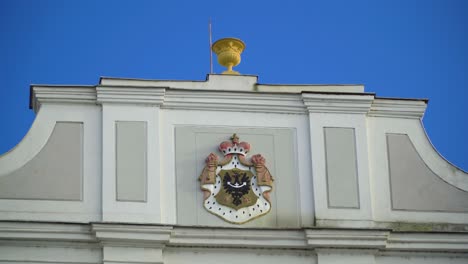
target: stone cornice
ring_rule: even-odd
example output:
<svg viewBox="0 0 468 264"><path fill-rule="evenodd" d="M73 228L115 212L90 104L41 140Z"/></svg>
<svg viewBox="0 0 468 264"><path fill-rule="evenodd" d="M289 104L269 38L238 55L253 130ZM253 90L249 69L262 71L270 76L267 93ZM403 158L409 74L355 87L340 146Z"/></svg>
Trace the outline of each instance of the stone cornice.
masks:
<svg viewBox="0 0 468 264"><path fill-rule="evenodd" d="M41 241L54 242L89 243L94 244L99 243L104 246L156 248L162 248L166 246L182 247L231 248L259 248L282 249L326 249L330 248L376 250L383 252L411 251L418 252L457 252L468 253L468 233L464 232L441 233L437 232L393 232L389 230L375 229L314 228L296 229L254 229L203 227L191 227L156 225L115 224L111 223L76 224L13 222L0 222L0 241L12 241L37 245Z"/></svg>
<svg viewBox="0 0 468 264"><path fill-rule="evenodd" d="M302 93L302 98L306 107L310 113L334 113L357 114L366 114L369 110L374 99L374 95L370 94L329 94L307 93Z"/></svg>
<svg viewBox="0 0 468 264"><path fill-rule="evenodd" d="M427 104L424 100L406 100L390 99L376 98L372 104L371 108L368 114L370 116L386 117L403 118L414 118L418 119L422 118L426 110Z"/></svg>
<svg viewBox="0 0 468 264"><path fill-rule="evenodd" d="M131 246L154 247L158 248L163 247L169 240L171 233L172 227L168 226L142 225L130 225L108 224L92 224L92 232L99 241L104 245L123 246Z"/></svg>
<svg viewBox="0 0 468 264"><path fill-rule="evenodd" d="M163 104L165 95L166 87L145 87L141 88L135 87L129 87L107 86L96 86L97 98L97 103L101 104L106 103L134 104L157 105Z"/></svg>
<svg viewBox="0 0 468 264"><path fill-rule="evenodd" d="M468 233L440 233L408 232L393 232L389 230L371 229L331 229L327 228L307 229L253 229L231 228L164 226L143 226L104 224L94 224L92 229L96 234L96 238L102 242L123 243L137 243L141 245L177 246L217 248L215 247L234 248L263 248L318 249L338 248L345 249L358 249L388 251L409 251L432 252L436 251L468 253Z"/></svg>
<svg viewBox="0 0 468 264"><path fill-rule="evenodd" d="M170 109L199 110L232 111L249 112L283 113L302 114L306 113L306 109L299 95L289 94L282 94L247 92L206 91L191 91L172 89L167 91L163 107L161 108Z"/></svg>
<svg viewBox="0 0 468 264"><path fill-rule="evenodd" d="M386 249L390 250L411 251L445 251L445 250L453 252L468 252L468 234L456 234L440 233L436 235L427 233L404 233L392 233L388 236L386 245Z"/></svg>
<svg viewBox="0 0 468 264"><path fill-rule="evenodd" d="M287 93L294 94L304 92L326 92L349 93L364 93L364 85L360 84L272 84L258 83L258 77L253 75L235 75L213 74L208 74L206 80L157 80L141 79L123 78L101 77L99 85L114 86L164 87L169 87L173 89L200 90L236 91L250 91Z"/></svg>
<svg viewBox="0 0 468 264"><path fill-rule="evenodd" d="M305 233L307 244L312 247L329 248L355 248L378 249L384 249L386 245L386 241L390 231L372 230L362 230L354 229L356 230L324 229L306 229Z"/></svg>
<svg viewBox="0 0 468 264"><path fill-rule="evenodd" d="M88 104L105 104L109 103L124 104L138 104L156 106L166 109L199 110L232 111L297 114L316 113L368 114L368 116L405 118L421 118L424 114L427 105L425 100L414 100L375 98L374 94L364 93L337 93L313 92L291 93L272 92L201 89L185 89L149 86L111 86L107 85L89 86L37 86L31 86L31 107L36 113L42 104L47 103Z"/></svg>
<svg viewBox="0 0 468 264"><path fill-rule="evenodd" d="M211 247L224 247L247 248L306 248L306 244L304 238L304 232L301 230L287 230L235 229L213 228L205 228L175 227L168 245L175 246L188 246Z"/></svg>
<svg viewBox="0 0 468 264"><path fill-rule="evenodd" d="M39 112L40 106L44 103L77 103L84 104L89 103L94 104L96 101L96 92L95 87L91 86L31 86L31 99L30 106L35 112Z"/></svg>
<svg viewBox="0 0 468 264"><path fill-rule="evenodd" d="M17 241L34 240L46 241L65 242L85 242L90 243L97 242L96 237L90 232L90 225L86 224L67 224L45 223L12 222L0 222L0 240L13 240Z"/></svg>
<svg viewBox="0 0 468 264"><path fill-rule="evenodd" d="M364 93L364 85L337 85L333 84L321 85L316 85L286 84L256 84L256 90L262 92L272 92L293 93L312 92L335 93Z"/></svg>

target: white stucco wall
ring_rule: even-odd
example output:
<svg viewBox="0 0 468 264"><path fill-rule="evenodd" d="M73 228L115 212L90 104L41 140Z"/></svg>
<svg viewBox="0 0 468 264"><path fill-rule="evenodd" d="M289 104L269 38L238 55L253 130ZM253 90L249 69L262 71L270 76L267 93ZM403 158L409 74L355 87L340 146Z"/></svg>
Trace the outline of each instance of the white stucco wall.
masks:
<svg viewBox="0 0 468 264"><path fill-rule="evenodd" d="M98 86L69 87L35 86L32 90L32 107L38 114L29 132L16 148L0 157L0 180L17 189L14 195L2 194L0 200L0 262L39 263L132 263L235 262L259 259L263 262L320 263L429 263L465 263L468 258L468 213L461 204L455 211L444 205L468 192L468 175L440 157L428 140L421 122L426 106L424 100L382 99L364 91L362 86L318 86L259 85L255 76L230 76L210 75L206 82L189 82L138 80L103 78ZM230 224L205 211L202 205L198 179L208 152L216 152L219 141L194 136L201 132L228 140L233 133L251 138L252 154L260 152L268 157L267 164L276 180L272 196L275 208L269 215L244 225ZM60 171L66 171L67 164L80 164L83 174L76 174L82 184L80 199L50 196L53 189L76 190L74 181L62 181L34 191L39 200L23 194L31 187L21 183L23 175L33 178L27 183L60 177ZM441 190L442 203L431 203L430 199L411 202L404 210L393 205L397 196L403 197L423 185L432 190ZM49 145L59 142L64 148L81 150L81 155L64 155L57 158L39 153ZM65 134L53 133L55 127L69 123L78 125L82 141L67 142ZM420 163L409 170L391 171L391 164L404 164L400 156ZM38 159L43 166L54 165L53 175L42 175L34 169ZM393 135L400 135L412 145L410 149L399 147L400 141L388 140ZM189 142L199 139L195 145Z"/></svg>

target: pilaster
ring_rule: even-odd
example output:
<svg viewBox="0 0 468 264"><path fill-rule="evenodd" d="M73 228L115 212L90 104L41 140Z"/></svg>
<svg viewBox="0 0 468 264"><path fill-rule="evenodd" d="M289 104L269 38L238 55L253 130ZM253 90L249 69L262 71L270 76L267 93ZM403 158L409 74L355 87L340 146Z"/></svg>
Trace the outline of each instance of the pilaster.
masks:
<svg viewBox="0 0 468 264"><path fill-rule="evenodd" d="M103 221L110 222L153 223L161 223L161 203L160 138L160 106L164 100L165 88L153 87L138 88L97 86L97 102L102 105L102 175L103 179L102 204Z"/></svg>
<svg viewBox="0 0 468 264"><path fill-rule="evenodd" d="M309 114L311 159L313 175L315 211L317 223L324 219L330 220L334 219L367 221L372 220L372 211L370 195L369 170L369 158L367 140L367 122L366 117L374 99L374 95L365 93L357 94L325 94L303 93L302 97ZM337 188L337 183L342 185Z"/></svg>

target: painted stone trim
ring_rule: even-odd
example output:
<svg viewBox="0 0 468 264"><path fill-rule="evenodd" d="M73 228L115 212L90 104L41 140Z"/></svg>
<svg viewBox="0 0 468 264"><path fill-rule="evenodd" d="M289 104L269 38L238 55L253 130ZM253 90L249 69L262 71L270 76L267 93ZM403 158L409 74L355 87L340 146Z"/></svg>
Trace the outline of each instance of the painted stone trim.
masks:
<svg viewBox="0 0 468 264"><path fill-rule="evenodd" d="M216 154L210 153L206 160L206 164L199 178L201 184L201 188L204 193L204 208L211 213L216 215L226 221L235 224L242 224L264 215L268 213L271 209L270 193L273 187L273 178L265 164L266 160L261 154L252 155L250 161L245 157L250 150L250 144L246 142L239 142L239 137L235 134L231 137L231 141L225 141L220 144L219 149L224 155L224 159L219 162Z"/></svg>

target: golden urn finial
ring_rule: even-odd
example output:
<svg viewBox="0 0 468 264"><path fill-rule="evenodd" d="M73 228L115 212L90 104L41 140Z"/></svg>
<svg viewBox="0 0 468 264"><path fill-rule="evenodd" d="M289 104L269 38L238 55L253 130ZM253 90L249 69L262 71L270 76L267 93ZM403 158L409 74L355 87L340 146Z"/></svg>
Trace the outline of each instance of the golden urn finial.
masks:
<svg viewBox="0 0 468 264"><path fill-rule="evenodd" d="M227 68L228 69L221 74L232 74L237 75L240 73L231 69L240 63L241 59L240 55L245 48L245 44L239 39L235 38L224 38L218 40L212 45L212 49L217 55L218 63Z"/></svg>

